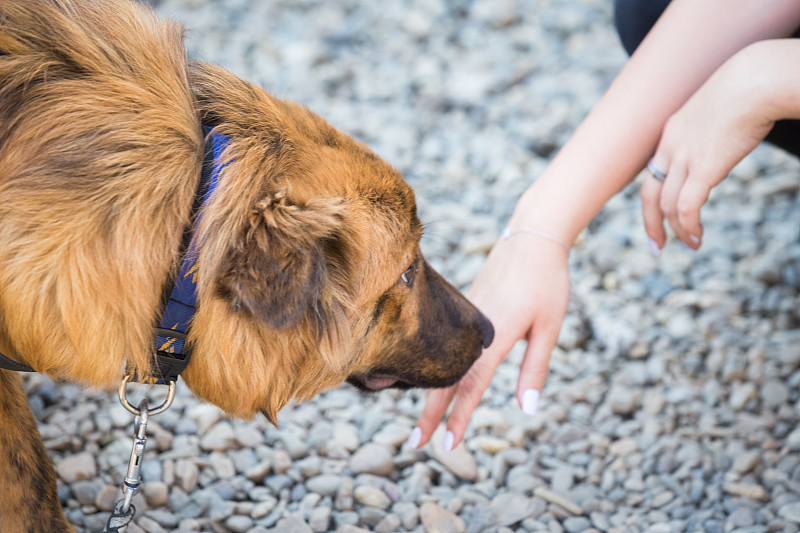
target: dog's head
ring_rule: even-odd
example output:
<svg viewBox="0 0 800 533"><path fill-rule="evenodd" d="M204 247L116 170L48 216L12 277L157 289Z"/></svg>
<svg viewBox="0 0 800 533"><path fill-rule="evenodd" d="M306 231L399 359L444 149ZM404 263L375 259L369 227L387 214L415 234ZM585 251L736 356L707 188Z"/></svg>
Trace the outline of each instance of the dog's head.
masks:
<svg viewBox="0 0 800 533"><path fill-rule="evenodd" d="M232 138L225 158L229 163L212 200L202 217L198 313L193 324L195 355L184 375L189 386L200 396L241 417L261 411L274 421L277 411L293 397L306 399L345 380L363 389L376 390L388 387L443 387L457 382L492 339L494 329L486 318L427 264L418 247L423 228L417 215L414 193L399 173L363 145L340 133L308 109L275 99L219 68L198 64L192 68L192 84L204 122Z"/></svg>

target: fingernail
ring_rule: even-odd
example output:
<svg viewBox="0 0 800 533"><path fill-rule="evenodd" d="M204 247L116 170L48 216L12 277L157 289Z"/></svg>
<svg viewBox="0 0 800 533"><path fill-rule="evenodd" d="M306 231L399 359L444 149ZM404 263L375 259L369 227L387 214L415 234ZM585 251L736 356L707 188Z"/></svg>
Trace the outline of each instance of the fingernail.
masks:
<svg viewBox="0 0 800 533"><path fill-rule="evenodd" d="M448 452L452 451L454 443L454 434L450 431L446 431L443 440L442 445L442 449L444 452Z"/></svg>
<svg viewBox="0 0 800 533"><path fill-rule="evenodd" d="M422 436L421 428L415 426L406 442L406 448L417 449L420 443Z"/></svg>
<svg viewBox="0 0 800 533"><path fill-rule="evenodd" d="M694 244L698 244L702 241L701 240L699 237L690 234L689 237L689 238Z"/></svg>
<svg viewBox="0 0 800 533"><path fill-rule="evenodd" d="M657 257L659 257L661 252L659 247L657 243L652 238L648 238L648 247L650 252L652 256Z"/></svg>
<svg viewBox="0 0 800 533"><path fill-rule="evenodd" d="M526 415L534 416L538 410L538 406L540 398L540 391L536 389L528 389L524 391L522 398L522 410Z"/></svg>

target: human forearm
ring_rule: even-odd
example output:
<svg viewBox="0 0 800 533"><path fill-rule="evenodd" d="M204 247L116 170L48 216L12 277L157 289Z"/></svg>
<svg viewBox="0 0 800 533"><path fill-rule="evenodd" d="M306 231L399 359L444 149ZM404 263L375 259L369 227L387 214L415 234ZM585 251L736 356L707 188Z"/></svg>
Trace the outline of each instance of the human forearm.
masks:
<svg viewBox="0 0 800 533"><path fill-rule="evenodd" d="M800 40L794 39L779 39L765 41L754 44L742 52L742 63L758 66L757 70L753 70L753 88L754 96L758 101L765 118L772 121L787 119L800 119L800 70L798 66L800 62Z"/></svg>
<svg viewBox="0 0 800 533"><path fill-rule="evenodd" d="M519 227L533 227L553 234L570 243L610 198L632 180L654 151L665 122L725 60L749 44L763 39L788 35L800 22L800 3L795 0L742 0L734 3L726 0L674 0L670 6L604 96L541 176L521 198L510 224Z"/></svg>

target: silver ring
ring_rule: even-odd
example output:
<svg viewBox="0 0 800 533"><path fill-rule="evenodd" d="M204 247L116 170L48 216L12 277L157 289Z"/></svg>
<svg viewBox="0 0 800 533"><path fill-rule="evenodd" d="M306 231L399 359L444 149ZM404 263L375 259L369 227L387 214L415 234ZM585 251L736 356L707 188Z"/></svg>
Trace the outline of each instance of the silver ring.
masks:
<svg viewBox="0 0 800 533"><path fill-rule="evenodd" d="M647 168L653 177L660 182L662 182L667 178L667 174L656 165L652 157L647 164Z"/></svg>

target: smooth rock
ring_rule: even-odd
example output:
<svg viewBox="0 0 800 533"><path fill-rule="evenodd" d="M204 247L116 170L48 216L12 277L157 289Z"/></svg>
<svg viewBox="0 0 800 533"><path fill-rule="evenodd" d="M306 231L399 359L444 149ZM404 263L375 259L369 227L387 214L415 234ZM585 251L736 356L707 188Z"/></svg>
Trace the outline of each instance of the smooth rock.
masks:
<svg viewBox="0 0 800 533"><path fill-rule="evenodd" d="M97 466L93 455L88 453L79 453L60 460L56 465L56 471L61 480L68 484L84 480L91 480L95 478L97 473Z"/></svg>
<svg viewBox="0 0 800 533"><path fill-rule="evenodd" d="M376 488L364 485L355 487L353 494L357 502L365 506L374 507L381 509L388 509L392 503L391 499L383 490Z"/></svg>
<svg viewBox="0 0 800 533"><path fill-rule="evenodd" d="M464 533L466 529L466 525L461 518L431 502L426 502L420 508L420 518L426 533Z"/></svg>
<svg viewBox="0 0 800 533"><path fill-rule="evenodd" d="M366 473L381 476L388 476L394 469L393 456L391 452L384 446L376 444L368 443L357 450L350 459L349 464L351 470L355 475Z"/></svg>

